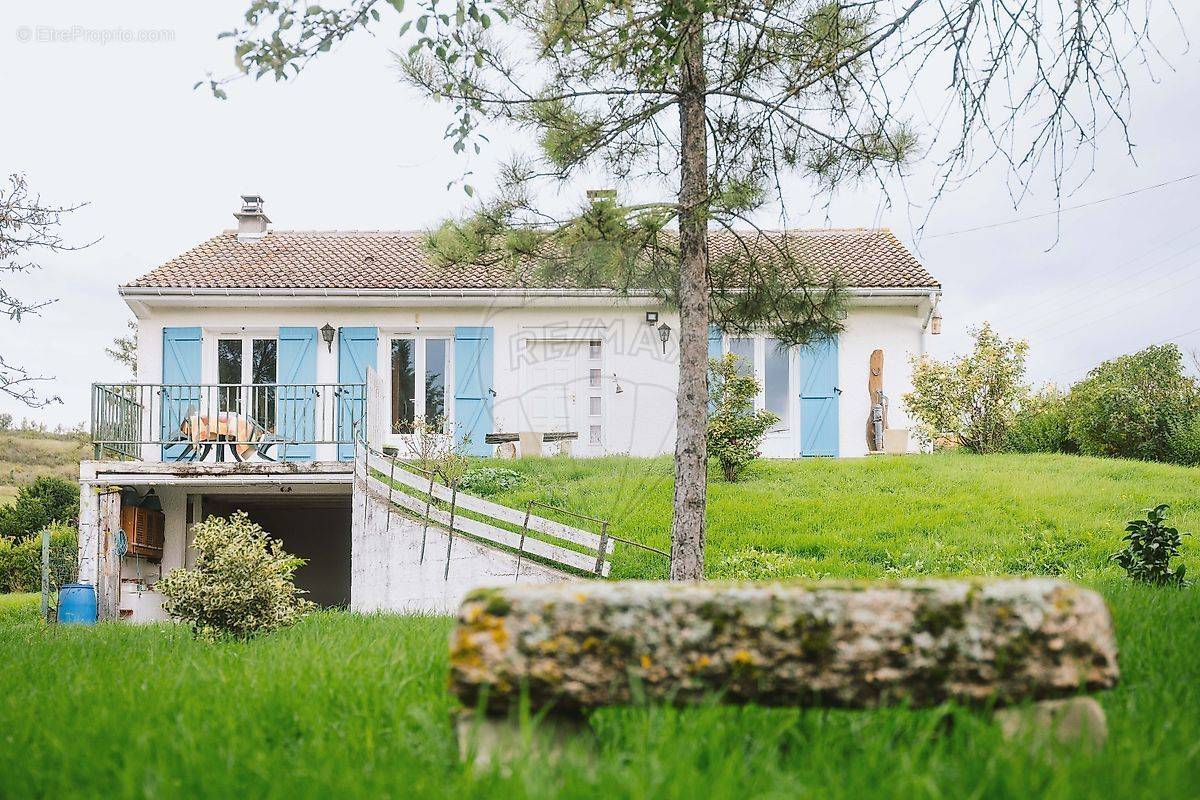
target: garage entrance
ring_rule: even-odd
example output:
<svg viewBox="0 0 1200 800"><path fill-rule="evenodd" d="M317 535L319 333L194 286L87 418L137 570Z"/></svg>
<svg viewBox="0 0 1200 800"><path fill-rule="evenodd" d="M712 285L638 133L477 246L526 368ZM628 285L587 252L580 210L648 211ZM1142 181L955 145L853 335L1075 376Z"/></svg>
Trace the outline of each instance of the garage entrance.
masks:
<svg viewBox="0 0 1200 800"><path fill-rule="evenodd" d="M223 495L205 495L202 500L203 516L226 516L238 510L244 511L271 536L281 541L285 551L308 561L296 571L296 585L308 593L306 597L322 607L349 606L351 595L351 504L349 496L307 495L276 496L254 495L235 496Z"/></svg>

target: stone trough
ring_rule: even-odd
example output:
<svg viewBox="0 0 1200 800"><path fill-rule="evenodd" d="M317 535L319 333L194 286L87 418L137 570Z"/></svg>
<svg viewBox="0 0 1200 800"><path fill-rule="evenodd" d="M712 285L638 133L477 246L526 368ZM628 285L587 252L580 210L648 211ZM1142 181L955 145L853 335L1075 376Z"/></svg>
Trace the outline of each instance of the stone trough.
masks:
<svg viewBox="0 0 1200 800"><path fill-rule="evenodd" d="M466 709L485 708L489 716L503 717L515 709L524 692L533 711L549 709L559 718L601 707L648 701L682 705L712 701L766 705L868 708L897 704L920 707L951 701L989 709L1030 701L1046 701L1112 687L1118 679L1117 651L1110 614L1102 598L1093 591L1059 580L1035 578L939 580L886 583L786 585L672 584L648 582L592 582L479 590L466 597L450 642L451 685ZM1083 698L1085 725L1103 728L1103 716L1096 701ZM1022 730L1020 719L1001 724L1008 733ZM1070 700L1066 713L1079 717L1080 707Z"/></svg>

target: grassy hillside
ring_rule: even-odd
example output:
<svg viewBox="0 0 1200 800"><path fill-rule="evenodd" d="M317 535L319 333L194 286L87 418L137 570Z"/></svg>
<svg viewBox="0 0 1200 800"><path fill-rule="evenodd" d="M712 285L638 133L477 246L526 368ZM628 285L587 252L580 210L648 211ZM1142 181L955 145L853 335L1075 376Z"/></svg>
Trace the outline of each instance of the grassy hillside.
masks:
<svg viewBox="0 0 1200 800"><path fill-rule="evenodd" d="M874 577L933 574L1062 573L1085 577L1114 571L1106 557L1119 547L1125 522L1157 503L1170 503L1172 520L1180 529L1200 532L1200 469L1120 460L1051 455L1004 455L983 457L948 453L930 456L874 457L868 459L759 462L739 484L724 484L713 471L709 482L708 577L747 578L847 576ZM673 468L670 459L609 458L589 460L552 459L492 462L524 473L528 482L495 499L520 508L531 498L611 521L615 534L664 549L668 549ZM618 546L614 577L663 576L665 565L661 558ZM1200 548L1194 537L1185 537L1184 547L1195 554Z"/></svg>
<svg viewBox="0 0 1200 800"><path fill-rule="evenodd" d="M1200 728L1200 586L1179 590L1130 586L1103 559L1117 546L1122 521L1153 501L1173 502L1181 529L1200 532L1200 510L1194 489L1200 470L1074 458L938 456L762 465L744 485L711 484L710 575L746 574L864 576L970 571L1066 571L1097 587L1112 605L1120 643L1121 684L1101 695L1111 734L1103 753L1056 752L1051 757L1003 742L986 715L952 706L920 711L893 709L869 712L708 707L678 711L661 708L606 710L590 718L599 753L572 748L561 761L527 758L509 771L460 764L449 720L455 702L446 691L448 619L320 612L291 629L247 643L205 644L174 626L54 628L37 623L35 595L0 600L0 662L9 691L1 692L0 793L16 797L103 793L110 797L350 797L911 798L982 797L992 798L1195 797ZM516 504L535 496L612 518L620 535L665 545L670 501L670 462L606 459L586 462L548 460L515 464L531 481L506 499ZM628 577L652 577L662 564L618 549L618 573ZM1197 542L1188 537L1188 559L1198 573Z"/></svg>
<svg viewBox="0 0 1200 800"><path fill-rule="evenodd" d="M90 456L90 445L77 436L29 431L1 431L0 436L0 505L6 504L15 496L17 487L30 482L35 478L44 475L54 475L77 481L79 474L78 467L79 461Z"/></svg>

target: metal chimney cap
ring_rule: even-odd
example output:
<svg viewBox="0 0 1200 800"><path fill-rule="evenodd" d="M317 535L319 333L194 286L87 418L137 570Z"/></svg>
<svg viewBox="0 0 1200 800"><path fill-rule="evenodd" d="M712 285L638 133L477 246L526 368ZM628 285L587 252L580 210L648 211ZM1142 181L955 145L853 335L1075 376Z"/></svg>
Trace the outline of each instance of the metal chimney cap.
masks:
<svg viewBox="0 0 1200 800"><path fill-rule="evenodd" d="M263 213L264 207L264 200L261 195L253 194L241 194L242 205L241 210L244 213Z"/></svg>

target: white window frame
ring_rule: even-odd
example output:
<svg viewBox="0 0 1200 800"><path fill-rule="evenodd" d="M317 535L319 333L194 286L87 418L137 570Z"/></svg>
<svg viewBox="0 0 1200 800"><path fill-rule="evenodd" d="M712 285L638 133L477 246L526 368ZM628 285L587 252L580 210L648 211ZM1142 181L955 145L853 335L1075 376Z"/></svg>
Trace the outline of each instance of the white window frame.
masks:
<svg viewBox="0 0 1200 800"><path fill-rule="evenodd" d="M393 339L409 339L414 341L414 378L415 382L414 418L424 417L426 412L425 402L426 339L440 339L446 341L446 373L444 377L445 417L447 425L452 426L454 422L455 372L455 339L453 329L447 328L416 329L411 327L410 328L380 329L377 362L381 367L380 373L384 386L384 406L386 410L386 436L390 441L399 442L411 434L392 433L393 421L391 417L392 399L391 353Z"/></svg>
<svg viewBox="0 0 1200 800"><path fill-rule="evenodd" d="M227 328L207 328L202 331L202 347L201 382L207 384L218 384L219 368L217 357L218 340L229 339L242 339L242 378L239 384L246 385L251 384L253 339L274 339L277 344L276 383L278 383L279 370L278 353L279 327L229 327Z"/></svg>
<svg viewBox="0 0 1200 800"><path fill-rule="evenodd" d="M753 357L752 361L753 375L760 383L760 389L754 400L754 407L756 411L766 410L766 372L765 368L767 344L768 334L756 333L754 334L724 335L722 341L723 353L731 353L731 339L750 339L753 343ZM798 394L796 360L796 347L787 347L786 354L788 367L786 415L782 417L779 423L768 431L768 435L775 434L785 434L792 430L797 411L797 400Z"/></svg>

